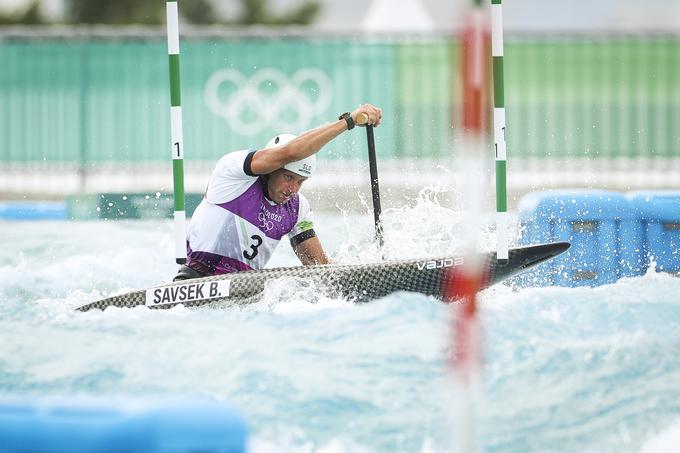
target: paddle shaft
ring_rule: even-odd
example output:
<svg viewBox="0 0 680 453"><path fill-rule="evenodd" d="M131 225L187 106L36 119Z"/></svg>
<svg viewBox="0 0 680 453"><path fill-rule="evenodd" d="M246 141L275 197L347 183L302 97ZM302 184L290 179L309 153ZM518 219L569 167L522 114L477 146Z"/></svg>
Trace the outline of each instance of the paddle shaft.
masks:
<svg viewBox="0 0 680 453"><path fill-rule="evenodd" d="M383 235L383 230L381 220L381 208L378 176L377 171L377 162L375 150L374 129L372 125L368 124L369 117L365 112L357 116L355 123L362 126L365 125L367 134L368 153L369 159L369 165L374 216L375 232L376 239L381 247L384 245Z"/></svg>
<svg viewBox="0 0 680 453"><path fill-rule="evenodd" d="M369 159L369 166L371 182L372 200L373 204L375 231L375 235L378 242L381 247L383 246L383 230L381 220L381 207L378 175L377 170L377 163L375 150L374 129L372 125L367 125L366 127Z"/></svg>

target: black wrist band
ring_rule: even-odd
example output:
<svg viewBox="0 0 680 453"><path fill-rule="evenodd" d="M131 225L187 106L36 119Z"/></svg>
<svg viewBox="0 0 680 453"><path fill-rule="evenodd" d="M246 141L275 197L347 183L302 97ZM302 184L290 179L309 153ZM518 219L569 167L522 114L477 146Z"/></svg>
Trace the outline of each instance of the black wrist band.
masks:
<svg viewBox="0 0 680 453"><path fill-rule="evenodd" d="M340 120L344 119L346 121L347 125L347 130L352 130L355 126L355 122L351 116L349 112L346 112L342 114L337 118Z"/></svg>

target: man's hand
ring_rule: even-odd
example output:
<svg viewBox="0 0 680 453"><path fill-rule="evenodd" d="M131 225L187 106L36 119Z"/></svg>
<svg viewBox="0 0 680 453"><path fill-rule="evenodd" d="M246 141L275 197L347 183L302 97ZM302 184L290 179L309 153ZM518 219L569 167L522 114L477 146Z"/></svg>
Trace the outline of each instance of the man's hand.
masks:
<svg viewBox="0 0 680 453"><path fill-rule="evenodd" d="M358 108L351 113L351 117L355 122L356 125L360 126L371 125L375 127L379 126L381 122L382 114L382 110L379 108L370 104L363 104ZM364 122L358 120L361 115L365 115L369 118Z"/></svg>

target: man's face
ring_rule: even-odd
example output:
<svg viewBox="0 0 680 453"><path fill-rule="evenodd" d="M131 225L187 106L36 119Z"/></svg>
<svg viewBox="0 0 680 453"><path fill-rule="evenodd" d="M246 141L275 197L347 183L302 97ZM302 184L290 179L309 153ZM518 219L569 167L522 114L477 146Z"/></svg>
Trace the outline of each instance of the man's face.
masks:
<svg viewBox="0 0 680 453"><path fill-rule="evenodd" d="M283 204L289 201L291 197L299 191L302 184L307 178L284 169L279 169L269 175L267 187L269 198L277 204Z"/></svg>

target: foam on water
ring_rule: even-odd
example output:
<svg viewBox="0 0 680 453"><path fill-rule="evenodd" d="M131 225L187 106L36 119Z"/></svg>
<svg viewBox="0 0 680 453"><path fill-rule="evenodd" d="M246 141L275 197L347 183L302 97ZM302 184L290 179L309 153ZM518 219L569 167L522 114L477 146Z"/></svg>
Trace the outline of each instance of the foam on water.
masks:
<svg viewBox="0 0 680 453"><path fill-rule="evenodd" d="M0 253L0 392L24 394L168 394L203 395L232 402L240 408L252 427L251 452L302 452L449 451L452 440L450 404L456 397L448 367L450 307L418 294L398 293L368 304L356 305L326 296L311 283L285 279L270 283L261 300L249 306L200 309L149 310L144 307L79 313L72 308L98 298L167 281L176 271L172 254L172 223L163 221L146 222L0 223L6 242ZM485 342L482 400L479 409L480 444L485 451L674 451L680 430L680 278L653 273L600 288L511 288L500 284L486 291L480 300ZM385 210L386 249L379 252L372 243L373 228L371 215L318 215L316 230L335 261L370 262L384 254L392 258L438 255L456 250L457 216L439 205L433 194L424 193L414 208ZM297 264L293 252L283 243L272 260L272 266Z"/></svg>
<svg viewBox="0 0 680 453"><path fill-rule="evenodd" d="M662 432L646 441L642 449L642 453L671 452L677 450L677 446L680 445L680 418L677 418L675 422Z"/></svg>

